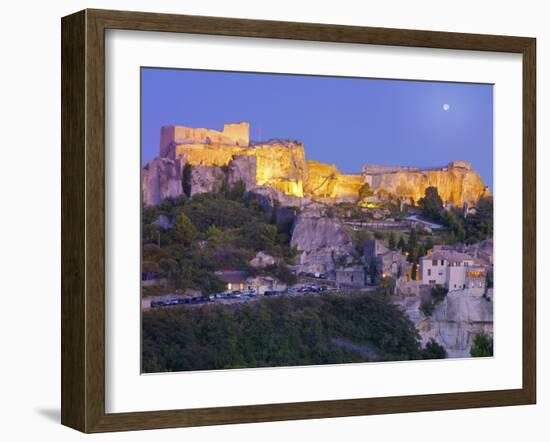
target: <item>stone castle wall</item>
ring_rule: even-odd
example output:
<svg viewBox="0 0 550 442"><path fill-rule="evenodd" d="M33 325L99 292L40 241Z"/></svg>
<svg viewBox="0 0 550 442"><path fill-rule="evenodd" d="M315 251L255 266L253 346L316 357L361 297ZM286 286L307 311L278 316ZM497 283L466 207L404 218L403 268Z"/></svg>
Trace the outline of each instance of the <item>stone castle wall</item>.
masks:
<svg viewBox="0 0 550 442"><path fill-rule="evenodd" d="M247 190L257 185L270 187L288 196L317 198L321 201L356 199L360 188L365 182L369 183L375 195L383 197L390 195L417 203L429 186L435 186L444 202L450 201L457 206L462 206L465 202L474 206L480 197L488 192L481 178L467 161L453 161L443 168L421 169L415 167L364 165L362 174L342 174L336 166L306 159L303 144L291 141L277 140L250 145L249 123L225 124L222 131L180 126L162 126L160 137L160 157L150 162L143 172L144 200L145 204L157 204L164 198L181 192L181 183L178 188L177 180L181 180L181 169L186 163L198 168L193 177L196 188L192 193L207 191L218 187L225 178L230 185L242 179ZM209 178L217 182L211 186L207 183ZM210 172L207 167L218 168ZM157 174L167 174L163 178Z"/></svg>
<svg viewBox="0 0 550 442"><path fill-rule="evenodd" d="M233 124L225 124L222 131L203 128L195 128L183 126L164 126L161 128L160 147L160 156L165 157L170 156L173 145L192 144L208 144L246 147L250 144L249 135L249 123L244 122Z"/></svg>

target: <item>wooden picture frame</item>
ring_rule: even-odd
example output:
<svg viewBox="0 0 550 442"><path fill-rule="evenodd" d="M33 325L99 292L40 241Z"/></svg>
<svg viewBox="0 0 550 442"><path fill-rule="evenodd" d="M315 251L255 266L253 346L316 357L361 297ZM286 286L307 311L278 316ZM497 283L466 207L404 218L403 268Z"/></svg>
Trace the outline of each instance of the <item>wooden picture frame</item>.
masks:
<svg viewBox="0 0 550 442"><path fill-rule="evenodd" d="M536 402L536 310L535 301L536 279L536 73L535 68L536 42L533 38L301 23L98 10L85 10L62 18L62 383L62 424L84 432L98 432L334 417L529 404ZM106 29L115 29L315 41L517 53L523 56L523 347L523 385L519 389L307 402L107 414L105 410L105 191L105 33Z"/></svg>

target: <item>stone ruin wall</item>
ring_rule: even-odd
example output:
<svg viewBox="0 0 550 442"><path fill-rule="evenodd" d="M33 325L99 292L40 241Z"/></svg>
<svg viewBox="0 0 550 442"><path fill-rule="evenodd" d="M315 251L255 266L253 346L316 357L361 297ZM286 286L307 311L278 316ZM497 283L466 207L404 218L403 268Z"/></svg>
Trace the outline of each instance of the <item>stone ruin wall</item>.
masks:
<svg viewBox="0 0 550 442"><path fill-rule="evenodd" d="M453 161L443 168L421 169L413 167L365 165L362 174L343 174L333 165L310 160L306 161L304 147L301 143L275 140L269 142L250 145L248 123L225 124L222 131L180 126L165 126L161 128L161 159L176 161L181 169L185 164L200 167L193 178L198 188L207 191L210 187L206 181L210 178L222 179L218 170L215 174L208 173L203 167L223 168L230 184L242 179L247 190L257 185L271 187L289 196L343 200L357 198L359 190L365 182L369 183L375 194L379 196L393 195L400 198L411 199L416 203L424 194L426 187L435 186L444 202L450 201L458 207L466 203L475 204L480 196L489 194L479 174L472 171L471 163L464 161ZM143 172L144 201L148 204L158 204L158 198L172 196L178 192L176 181L178 176L171 166L152 163L151 170ZM154 177L159 173L169 173L169 178Z"/></svg>
<svg viewBox="0 0 550 442"><path fill-rule="evenodd" d="M339 172L336 166L311 160L307 161L308 171L308 175L304 189L306 194L321 198L338 198L357 197L359 190L365 181L363 175L359 174L343 174Z"/></svg>

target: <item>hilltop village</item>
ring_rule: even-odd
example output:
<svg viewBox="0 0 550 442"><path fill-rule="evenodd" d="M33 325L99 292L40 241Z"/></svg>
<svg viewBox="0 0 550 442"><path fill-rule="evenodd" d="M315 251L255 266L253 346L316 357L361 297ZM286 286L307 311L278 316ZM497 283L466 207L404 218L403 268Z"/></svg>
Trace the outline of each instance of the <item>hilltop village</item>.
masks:
<svg viewBox="0 0 550 442"><path fill-rule="evenodd" d="M414 167L364 165L360 174L343 174L333 165L307 159L304 144L291 140L250 141L249 123L225 124L222 131L180 126L161 127L159 155L144 166L142 172L143 226L142 230L143 252L142 285L144 309L166 308L183 304L190 308L210 303L234 305L267 297L374 291L384 293L406 313L420 335L423 344L438 342L450 357L469 356L474 338L480 334L492 337L493 311L493 287L492 197L482 179L468 161L452 161L439 168L422 169Z"/></svg>

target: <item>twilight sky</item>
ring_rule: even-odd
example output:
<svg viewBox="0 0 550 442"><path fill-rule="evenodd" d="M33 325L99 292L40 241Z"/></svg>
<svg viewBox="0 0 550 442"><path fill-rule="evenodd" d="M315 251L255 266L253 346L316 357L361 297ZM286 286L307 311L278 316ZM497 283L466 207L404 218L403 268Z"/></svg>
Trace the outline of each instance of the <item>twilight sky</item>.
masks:
<svg viewBox="0 0 550 442"><path fill-rule="evenodd" d="M159 154L160 126L172 124L221 130L224 123L247 121L251 124L251 140L275 138L294 139L304 143L306 158L337 165L342 172L359 173L363 164L408 165L427 167L446 165L451 160L470 160L487 185L493 188L493 85L308 76L142 68L142 156L144 164Z"/></svg>

